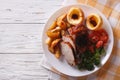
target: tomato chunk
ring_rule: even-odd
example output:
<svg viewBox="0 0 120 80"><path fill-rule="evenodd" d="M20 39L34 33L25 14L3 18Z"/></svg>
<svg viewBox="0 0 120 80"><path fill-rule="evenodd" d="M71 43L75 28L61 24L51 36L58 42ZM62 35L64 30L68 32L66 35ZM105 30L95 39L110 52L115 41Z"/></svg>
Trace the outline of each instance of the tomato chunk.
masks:
<svg viewBox="0 0 120 80"><path fill-rule="evenodd" d="M103 46L103 41L98 41L96 45L96 48L99 48Z"/></svg>

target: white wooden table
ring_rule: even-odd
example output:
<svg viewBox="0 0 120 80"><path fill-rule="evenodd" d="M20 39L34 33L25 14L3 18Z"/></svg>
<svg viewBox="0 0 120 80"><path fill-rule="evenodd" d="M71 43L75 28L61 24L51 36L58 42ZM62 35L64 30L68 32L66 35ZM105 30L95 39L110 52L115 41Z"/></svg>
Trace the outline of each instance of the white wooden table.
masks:
<svg viewBox="0 0 120 80"><path fill-rule="evenodd" d="M0 0L0 80L48 80L49 72L40 66L40 62L43 54L43 52L41 44L42 30L43 32L44 25L51 14L60 7L63 1L64 0Z"/></svg>

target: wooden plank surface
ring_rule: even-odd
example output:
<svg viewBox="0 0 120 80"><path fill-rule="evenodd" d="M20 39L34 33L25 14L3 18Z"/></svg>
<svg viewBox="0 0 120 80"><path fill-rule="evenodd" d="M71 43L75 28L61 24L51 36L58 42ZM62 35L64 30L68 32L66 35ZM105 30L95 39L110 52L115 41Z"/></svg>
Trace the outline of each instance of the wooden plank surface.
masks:
<svg viewBox="0 0 120 80"><path fill-rule="evenodd" d="M0 54L0 80L48 80L49 75L48 74L49 72L42 67L41 68L40 63L42 56L42 54L28 54L30 55L26 54Z"/></svg>
<svg viewBox="0 0 120 80"><path fill-rule="evenodd" d="M42 42L41 44L42 38L42 33L44 25L45 24L9 24L3 25L5 24L0 24L0 53L43 53L42 46Z"/></svg>
<svg viewBox="0 0 120 80"><path fill-rule="evenodd" d="M42 45L41 40L42 42L42 33L44 26L44 25L51 14L60 7L63 1L64 0L0 0L0 80L48 80L49 78L49 71L46 70L40 66L40 63L42 58L43 52Z"/></svg>
<svg viewBox="0 0 120 80"><path fill-rule="evenodd" d="M63 0L0 0L0 23L45 23L49 16L51 14L60 7Z"/></svg>

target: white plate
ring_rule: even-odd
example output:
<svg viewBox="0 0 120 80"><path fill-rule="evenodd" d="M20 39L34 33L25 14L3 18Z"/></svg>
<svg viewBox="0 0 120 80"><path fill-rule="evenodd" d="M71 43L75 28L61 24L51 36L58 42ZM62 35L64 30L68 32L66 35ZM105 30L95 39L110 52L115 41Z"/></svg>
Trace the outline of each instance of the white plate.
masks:
<svg viewBox="0 0 120 80"><path fill-rule="evenodd" d="M113 34L112 29L107 19L106 18L101 12L94 8L86 5L80 4L75 4L73 5L65 6L56 11L49 19L46 24L44 28L43 34L42 37L42 44L44 51L46 57L49 63L56 69L62 73L70 76L78 77L88 75L100 69L107 61L111 54L113 46L113 40L114 42L113 38ZM77 68L70 66L63 57L59 60L60 59L56 59L54 55L49 52L48 49L47 44L46 46L45 41L47 38L46 31L51 24L53 24L51 23L57 19L55 18L57 18L61 15L68 12L68 10L72 7L78 7L82 9L85 15L85 17L89 15L91 13L96 13L100 15L102 17L103 21L103 27L107 32L109 36L108 46L106 48L106 54L103 58L102 56L101 63L102 65L99 67L95 67L95 69L91 71L83 70L82 71L77 69Z"/></svg>

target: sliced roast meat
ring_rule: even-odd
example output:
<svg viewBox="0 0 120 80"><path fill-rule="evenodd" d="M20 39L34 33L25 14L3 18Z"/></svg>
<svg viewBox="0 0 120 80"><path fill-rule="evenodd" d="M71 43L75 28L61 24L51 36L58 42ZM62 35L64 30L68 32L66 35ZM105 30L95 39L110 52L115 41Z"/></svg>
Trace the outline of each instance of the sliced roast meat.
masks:
<svg viewBox="0 0 120 80"><path fill-rule="evenodd" d="M76 47L74 42L72 36L68 35L64 36L63 35L62 40L65 42L69 42L72 46L74 50L75 53L76 51Z"/></svg>
<svg viewBox="0 0 120 80"><path fill-rule="evenodd" d="M61 52L64 56L66 60L69 64L74 66L75 64L75 60L74 51L72 45L68 42L61 42L60 44L61 48Z"/></svg>

